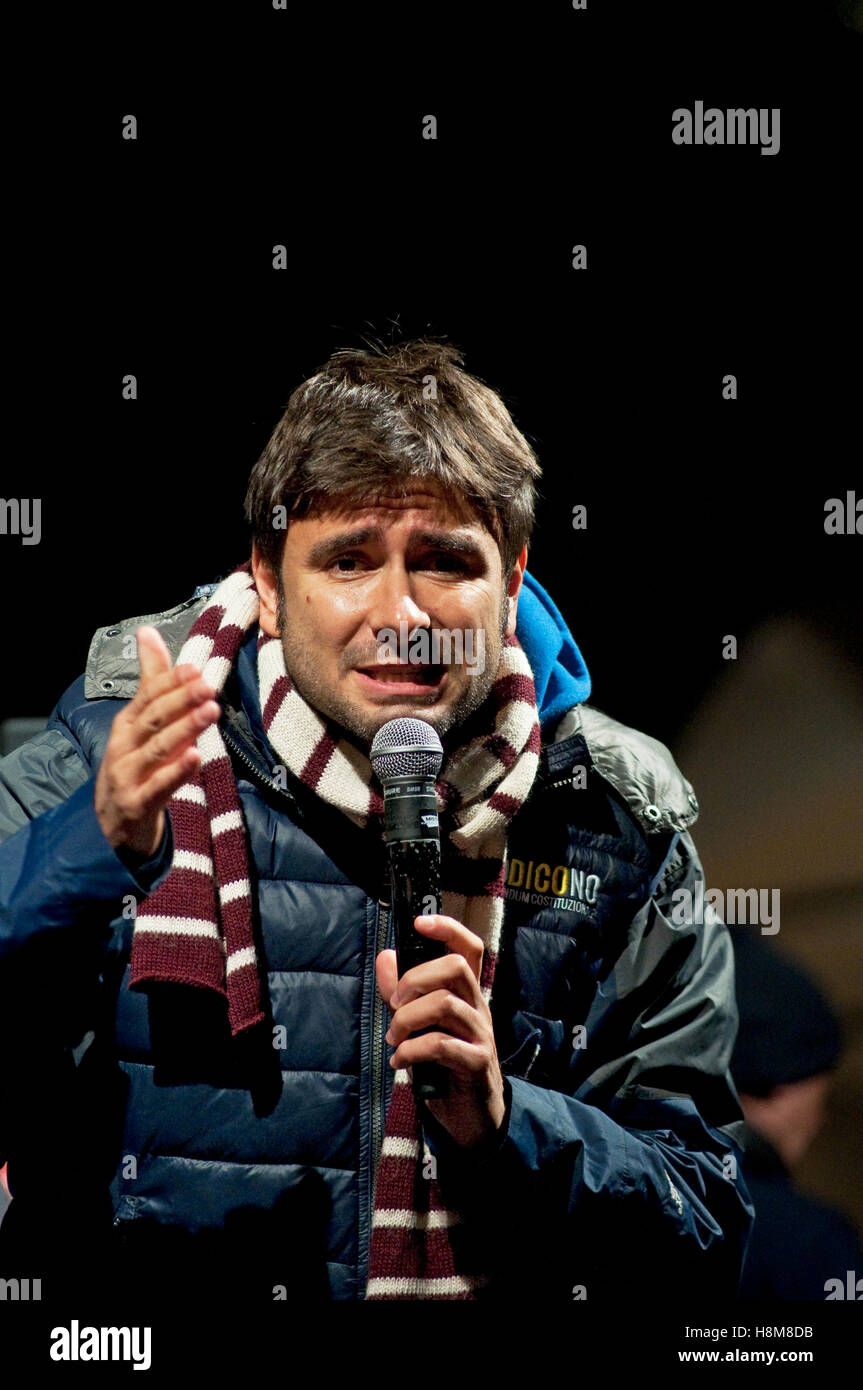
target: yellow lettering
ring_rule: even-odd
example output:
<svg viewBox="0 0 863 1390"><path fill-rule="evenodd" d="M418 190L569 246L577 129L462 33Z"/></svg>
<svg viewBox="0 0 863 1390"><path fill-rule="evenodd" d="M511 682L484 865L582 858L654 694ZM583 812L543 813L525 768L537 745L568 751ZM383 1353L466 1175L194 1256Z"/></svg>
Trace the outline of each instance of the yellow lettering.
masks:
<svg viewBox="0 0 863 1390"><path fill-rule="evenodd" d="M520 887L523 881L524 875L524 862L514 857L510 863L508 881L508 886Z"/></svg>
<svg viewBox="0 0 863 1390"><path fill-rule="evenodd" d="M567 890L568 869L566 865L560 865L555 867L552 877L552 889L555 894L559 896L565 895ZM560 876L560 887L557 886L558 876Z"/></svg>

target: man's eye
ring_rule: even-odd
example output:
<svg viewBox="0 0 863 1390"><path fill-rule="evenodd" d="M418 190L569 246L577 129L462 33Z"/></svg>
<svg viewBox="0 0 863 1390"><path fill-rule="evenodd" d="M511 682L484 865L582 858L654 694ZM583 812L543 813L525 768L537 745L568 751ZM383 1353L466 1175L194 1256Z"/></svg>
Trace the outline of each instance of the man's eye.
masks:
<svg viewBox="0 0 863 1390"><path fill-rule="evenodd" d="M422 568L427 568L442 573L464 573L469 568L463 559L448 552L435 552L422 560ZM330 567L339 573L346 574L356 572L361 562L361 557L354 554L343 554L334 557L330 563Z"/></svg>
<svg viewBox="0 0 863 1390"><path fill-rule="evenodd" d="M448 552L437 552L429 559L444 572L464 572L467 568L466 562L459 557Z"/></svg>

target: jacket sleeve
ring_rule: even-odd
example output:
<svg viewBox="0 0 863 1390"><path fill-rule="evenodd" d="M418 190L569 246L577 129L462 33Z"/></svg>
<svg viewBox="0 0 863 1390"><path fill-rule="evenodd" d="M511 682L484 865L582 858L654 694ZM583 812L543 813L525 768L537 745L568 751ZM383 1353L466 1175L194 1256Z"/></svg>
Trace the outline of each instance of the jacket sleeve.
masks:
<svg viewBox="0 0 863 1390"><path fill-rule="evenodd" d="M91 976L102 947L109 936L111 919L120 914L127 899L141 899L151 892L172 861L170 818L158 852L151 858L112 848L101 829L94 806L95 772L89 768L78 745L58 727L51 727L0 761L0 971L5 1002L30 998L35 987L58 981L67 997L85 977Z"/></svg>
<svg viewBox="0 0 863 1390"><path fill-rule="evenodd" d="M95 774L66 723L53 715L48 728L0 761L0 1162L15 1163L14 1191L17 1200L53 1142L46 1137L46 1121L74 1134L82 1122L69 1088L74 1071L73 1052L91 1028L97 1028L99 980L114 918L149 893L171 866L173 849L169 816L160 850L151 858L112 848L103 833L94 807ZM50 1110L43 1098L50 1077Z"/></svg>
<svg viewBox="0 0 863 1390"><path fill-rule="evenodd" d="M567 1094L515 1075L504 1077L507 1109L501 1130L481 1151L465 1152L424 1112L424 1132L438 1158L442 1193L470 1214L469 1225L497 1284L515 1296L572 1299L735 1298L755 1210L741 1176L742 1115L728 1066L737 1028L732 942L728 930L708 905L702 920L679 924L680 888L693 894L703 872L689 832L675 836L650 899L632 920L624 949L597 990L586 1024L585 1061L589 1074Z"/></svg>

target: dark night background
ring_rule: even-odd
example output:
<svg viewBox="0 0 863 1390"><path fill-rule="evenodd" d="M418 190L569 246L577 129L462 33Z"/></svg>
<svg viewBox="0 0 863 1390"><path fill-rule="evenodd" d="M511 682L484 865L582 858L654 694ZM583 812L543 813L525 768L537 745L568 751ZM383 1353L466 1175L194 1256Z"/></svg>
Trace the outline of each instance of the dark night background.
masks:
<svg viewBox="0 0 863 1390"><path fill-rule="evenodd" d="M838 21L836 5L592 6L581 14L562 4L512 13L485 5L411 12L329 10L316 21L259 5L178 15L165 6L128 6L111 20L114 60L79 67L62 127L29 98L46 175L19 207L20 265L35 306L17 345L14 410L25 414L26 447L4 465L3 496L42 496L42 544L0 540L4 591L28 597L13 622L14 648L0 691L0 717L45 713L81 670L95 627L172 605L246 555L242 502L247 476L293 388L339 346L370 332L445 333L464 348L467 368L500 391L544 465L543 500L528 564L562 608L592 672L595 704L668 742L721 667L721 637L745 634L768 613L807 611L860 663L859 538L824 535L824 500L859 485L859 218L853 211L859 176L862 36ZM670 142L671 110L699 99L716 106L781 106L781 151L772 157L749 147L677 147ZM588 245L588 271L571 269L571 246ZM138 116L138 142L119 137L124 114ZM124 373L138 376L138 401L121 400ZM721 399L724 373L738 375L738 401ZM420 138L424 114L438 115L438 141ZM588 506L588 530L571 530L573 504ZM272 270L274 244L288 246L290 270Z"/></svg>
<svg viewBox="0 0 863 1390"><path fill-rule="evenodd" d="M560 606L592 674L594 705L673 748L695 727L692 761L680 758L703 803L695 835L710 883L782 884L784 946L825 981L852 1042L830 1122L808 1172L813 1190L863 1221L859 1184L863 1049L863 880L852 804L863 807L863 709L846 692L862 689L861 536L824 534L825 500L863 491L860 437L860 185L863 94L863 5L858 0L649 4L544 0L540 4L330 5L274 11L269 0L207 6L137 0L118 6L35 13L33 42L10 44L6 68L20 80L8 126L6 297L21 306L7 331L6 422L22 439L3 456L1 496L42 498L41 544L0 535L0 579L6 599L0 717L45 716L84 667L95 628L172 606L249 555L242 506L248 476L293 390L337 348L374 336L446 335L464 349L466 369L496 388L536 450L545 476L528 566ZM672 110L704 106L781 108L781 149L673 145ZM737 694L716 713L707 701L730 670L721 648L727 633L738 637ZM825 639L822 656L791 690L812 649L781 636L786 617ZM759 668L759 647L771 618L781 635ZM587 245L588 270L571 269L572 246ZM273 245L287 245L289 270L272 269ZM737 375L738 400L722 400L722 377ZM138 140L120 138L124 115L138 117ZM124 374L137 376L138 400L121 399ZM438 140L421 139L425 115L438 117ZM571 529L576 503L588 509L587 531Z"/></svg>

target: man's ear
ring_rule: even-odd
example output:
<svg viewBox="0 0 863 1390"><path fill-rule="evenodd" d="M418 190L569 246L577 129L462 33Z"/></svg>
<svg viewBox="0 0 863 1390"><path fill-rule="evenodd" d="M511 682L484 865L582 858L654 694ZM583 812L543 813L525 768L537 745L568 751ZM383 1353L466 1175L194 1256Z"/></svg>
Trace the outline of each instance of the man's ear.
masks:
<svg viewBox="0 0 863 1390"><path fill-rule="evenodd" d="M252 545L252 570L260 602L259 624L263 632L269 636L280 636L277 617L278 611L278 595L275 574L270 564L263 559L256 543Z"/></svg>
<svg viewBox="0 0 863 1390"><path fill-rule="evenodd" d="M525 569L527 564L527 547L525 544L514 566L508 583L507 596L508 614L507 618L506 637L515 635L517 620L517 606Z"/></svg>

